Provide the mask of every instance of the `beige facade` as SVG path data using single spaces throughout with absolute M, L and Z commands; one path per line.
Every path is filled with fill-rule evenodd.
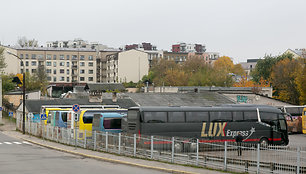
M 10 54 L 7 53 L 9 52 L 13 54 L 17 55 L 17 50 L 6 47 L 4 47 L 5 51 L 4 49 L 4 54 L 5 62 L 7 66 L 7 67 L 3 69 L 3 73 L 6 74 L 15 74 L 20 73 L 20 63 L 21 61 L 16 57 Z
M 118 78 L 116 79 L 119 83 L 132 81 L 133 82 L 137 82 L 142 79 L 143 75 L 148 75 L 149 69 L 149 65 L 148 54 L 142 51 L 136 50 L 128 50 L 130 51 L 126 51 L 118 53 L 118 64 L 116 64 L 116 61 L 110 62 L 110 67 L 109 65 L 110 70 L 117 70 L 118 72 Z M 109 75 L 112 76 L 111 72 Z
M 43 48 L 40 47 L 36 48 L 6 48 L 12 50 L 11 52 L 14 53 L 23 60 L 23 63 L 19 62 L 15 62 L 6 68 L 12 69 L 17 66 L 17 71 L 22 73 L 23 72 L 35 73 L 38 71 L 38 67 L 41 66 L 45 67 L 45 70 L 47 74 L 47 78 L 50 83 L 81 83 L 96 82 L 96 60 L 97 54 L 95 50 L 89 49 L 71 49 L 57 48 L 59 49 L 51 48 Z M 11 59 L 15 56 L 10 55 L 9 58 Z

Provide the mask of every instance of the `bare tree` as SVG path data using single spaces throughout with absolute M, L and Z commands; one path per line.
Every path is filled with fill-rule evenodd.
M 34 39 L 32 39 L 28 40 L 24 35 L 23 37 L 19 37 L 17 42 L 19 46 L 20 45 L 22 47 L 38 47 L 38 41 Z

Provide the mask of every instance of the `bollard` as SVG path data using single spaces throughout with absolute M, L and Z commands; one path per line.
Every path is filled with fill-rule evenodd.
M 227 141 L 225 141 L 224 147 L 225 145 L 224 154 L 224 168 L 225 172 L 227 169 Z
M 106 132 L 106 145 L 105 146 L 107 152 L 108 150 L 108 132 Z
M 151 136 L 151 157 L 149 158 L 153 159 L 153 142 L 154 144 L 153 140 L 153 136 Z
M 197 142 L 196 147 L 196 166 L 200 165 L 199 164 L 199 139 L 197 139 L 197 140 L 196 144 Z
M 119 138 L 118 136 L 119 141 L 118 148 L 118 154 L 122 153 L 121 152 L 121 133 L 119 133 Z
M 94 131 L 94 152 L 96 149 L 96 131 Z
M 85 138 L 84 136 L 84 149 L 86 149 L 87 136 L 86 133 L 87 133 L 85 128 L 84 134 Z
M 260 145 L 258 142 L 257 147 L 257 172 L 255 173 L 259 174 L 260 170 Z
M 136 134 L 134 134 L 134 154 L 133 152 L 135 158 L 136 156 Z
M 175 141 L 174 143 L 174 137 L 172 137 L 172 148 L 171 159 L 171 163 L 174 163 L 174 154 L 175 152 L 174 145 Z

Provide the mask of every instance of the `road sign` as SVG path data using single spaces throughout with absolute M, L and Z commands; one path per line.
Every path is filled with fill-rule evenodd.
M 3 109 L 0 105 L 0 111 L 4 110 Z
M 40 117 L 41 115 L 41 120 L 46 120 L 47 119 L 46 114 L 41 114 Z
M 13 112 L 9 112 L 9 116 L 12 117 L 13 117 Z
M 76 113 L 79 112 L 80 108 L 81 107 L 77 104 L 75 104 L 72 106 L 72 110 Z

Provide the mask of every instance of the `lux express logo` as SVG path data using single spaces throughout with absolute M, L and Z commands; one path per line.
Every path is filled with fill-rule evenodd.
M 204 122 L 202 127 L 201 136 L 202 137 L 213 137 L 217 136 L 218 138 L 219 136 L 226 137 L 231 137 L 233 138 L 237 136 L 239 132 L 244 137 L 247 137 L 243 139 L 245 140 L 247 139 L 255 132 L 255 128 L 253 127 L 249 130 L 231 130 L 229 129 L 225 130 L 225 128 L 227 124 L 226 122 L 221 122 L 209 123 L 208 129 L 206 129 L 207 123 Z

